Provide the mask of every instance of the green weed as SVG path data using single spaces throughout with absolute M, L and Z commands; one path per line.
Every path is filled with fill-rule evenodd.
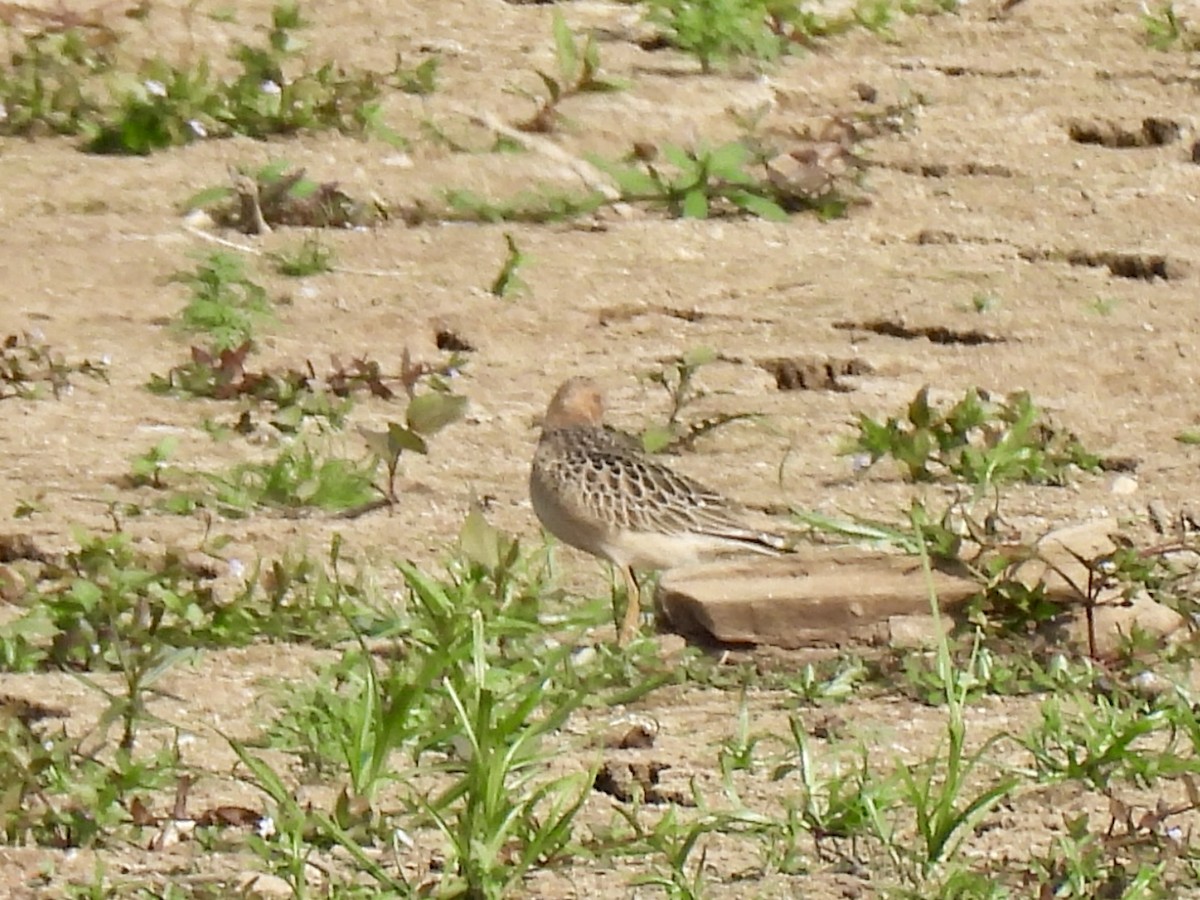
M 7 335 L 0 344 L 0 400 L 11 398 L 36 399 L 42 396 L 44 387 L 48 387 L 57 400 L 72 390 L 72 376 L 81 375 L 108 383 L 109 361 L 105 358 L 94 361 L 86 359 L 80 362 L 69 362 L 40 335 L 26 332 L 20 335 L 14 334 Z
M 218 251 L 201 258 L 194 272 L 177 272 L 171 280 L 188 286 L 192 294 L 179 316 L 179 327 L 189 333 L 202 333 L 209 339 L 215 352 L 230 350 L 252 341 L 256 327 L 273 317 L 273 311 L 264 289 L 250 278 L 240 257 Z
M 225 472 L 206 475 L 210 491 L 193 495 L 179 495 L 176 512 L 185 512 L 197 505 L 206 507 L 210 505 L 226 516 L 242 517 L 259 508 L 293 509 L 312 508 L 336 512 L 366 506 L 378 496 L 374 485 L 378 462 L 374 459 L 358 462 L 335 456 L 319 454 L 306 440 L 298 439 L 286 443 L 273 458 L 260 462 L 242 463 Z
M 115 92 L 113 109 L 106 110 L 92 128 L 87 147 L 91 152 L 141 154 L 206 138 L 238 134 L 259 138 L 302 131 L 334 129 L 349 134 L 370 134 L 397 140 L 380 118 L 380 96 L 389 76 L 363 72 L 347 72 L 330 61 L 311 69 L 298 55 L 302 43 L 293 33 L 305 26 L 297 5 L 281 3 L 274 6 L 266 46 L 238 45 L 231 55 L 242 71 L 230 81 L 221 80 L 203 58 L 192 67 L 175 65 L 158 57 L 141 65 L 136 82 Z M 287 74 L 298 66 L 303 70 L 298 75 Z
M 704 73 L 712 72 L 714 67 L 728 61 L 744 58 L 762 62 L 772 62 L 784 53 L 788 45 L 787 40 L 771 27 L 767 11 L 782 4 L 769 4 L 763 0 L 649 0 L 646 16 L 648 21 L 662 28 L 671 44 L 696 58 Z
M 747 167 L 756 162 L 749 147 L 741 141 L 733 141 L 714 147 L 700 146 L 693 150 L 668 145 L 660 149 L 667 166 L 650 162 L 637 166 L 614 163 L 594 157 L 590 161 L 614 180 L 624 201 L 662 206 L 671 217 L 707 218 L 711 215 L 736 211 L 773 221 L 786 221 L 793 198 L 785 197 L 767 178 L 751 172 Z
M 158 489 L 165 488 L 164 478 L 169 470 L 168 462 L 178 446 L 178 439 L 168 436 L 144 453 L 134 458 L 131 464 L 127 482 L 134 487 L 148 486 Z
M 737 421 L 755 418 L 755 413 L 720 414 L 687 424 L 681 418 L 687 408 L 705 396 L 704 392 L 697 387 L 694 380 L 700 369 L 719 359 L 717 352 L 708 347 L 698 347 L 665 361 L 659 369 L 648 371 L 642 376 L 645 380 L 662 388 L 667 395 L 670 405 L 665 423 L 646 426 L 640 433 L 641 446 L 648 453 L 653 453 L 692 448 L 696 441 L 721 427 Z
M 506 243 L 507 253 L 498 273 L 492 282 L 489 290 L 492 295 L 501 299 L 505 299 L 528 290 L 528 286 L 518 274 L 518 270 L 529 262 L 529 258 L 519 247 L 511 234 L 505 232 L 504 237 Z
M 1179 49 L 1190 52 L 1200 47 L 1200 38 L 1176 11 L 1173 2 L 1164 2 L 1152 9 L 1145 3 L 1142 7 L 1142 24 L 1146 44 L 1155 50 L 1164 51 Z
M 300 245 L 289 251 L 280 251 L 273 253 L 271 257 L 279 273 L 287 276 L 300 278 L 333 271 L 335 256 L 334 251 L 321 242 L 320 237 L 310 236 L 305 238 Z
M 962 399 L 943 412 L 930 405 L 928 388 L 921 388 L 904 415 L 880 421 L 861 413 L 859 417 L 857 437 L 842 450 L 843 454 L 866 454 L 869 466 L 888 456 L 896 460 L 912 481 L 932 481 L 947 476 L 982 488 L 1014 481 L 1063 485 L 1072 470 L 1098 471 L 1101 459 L 1085 449 L 1075 436 L 1055 429 L 1042 419 L 1039 410 L 1027 392 L 1015 392 L 1003 401 L 990 400 L 975 389 L 968 390 Z
M 580 94 L 610 92 L 622 89 L 622 83 L 601 76 L 599 50 L 594 38 L 590 35 L 582 42 L 572 33 L 561 13 L 556 10 L 553 21 L 557 69 L 554 75 L 538 70 L 537 74 L 546 90 L 546 97 L 532 97 L 537 105 L 536 113 L 516 126 L 524 131 L 549 133 L 564 119 L 559 108 L 564 101 Z

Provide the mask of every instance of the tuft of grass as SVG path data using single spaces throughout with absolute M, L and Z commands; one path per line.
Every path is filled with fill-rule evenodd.
M 283 275 L 300 278 L 330 272 L 334 269 L 335 254 L 333 250 L 325 245 L 318 236 L 306 236 L 300 245 L 290 250 L 279 251 L 270 255 L 278 272 Z
M 182 505 L 173 511 L 186 512 L 194 505 L 212 506 L 225 515 L 239 517 L 261 508 L 292 510 L 308 508 L 337 512 L 366 506 L 379 496 L 374 486 L 378 463 L 374 458 L 361 462 L 319 453 L 305 440 L 293 440 L 282 447 L 274 457 L 264 461 L 242 463 L 225 472 L 207 475 L 211 492 L 192 496 L 182 494 L 173 499 Z

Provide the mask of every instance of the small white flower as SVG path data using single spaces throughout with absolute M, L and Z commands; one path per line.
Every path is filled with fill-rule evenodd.
M 208 135 L 207 131 L 203 124 L 198 119 L 190 119 L 187 124 L 196 135 L 201 138 L 206 138 Z
M 282 92 L 281 86 L 272 80 L 265 80 L 260 84 L 260 89 L 263 93 L 273 95 L 280 95 Z
M 147 79 L 143 84 L 144 87 L 149 94 L 159 97 L 166 97 L 167 93 L 165 85 L 161 81 Z
M 268 839 L 276 834 L 276 831 L 272 816 L 264 816 L 258 820 L 255 830 L 257 835 L 261 838 Z

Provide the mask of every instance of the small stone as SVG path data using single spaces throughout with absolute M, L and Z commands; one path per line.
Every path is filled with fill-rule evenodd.
M 10 565 L 0 565 L 0 599 L 11 604 L 17 601 L 25 594 L 25 580 L 21 574 Z
M 239 889 L 239 896 L 255 900 L 275 900 L 275 898 L 289 898 L 294 895 L 290 885 L 282 878 L 270 873 L 245 873 L 238 879 Z
M 449 56 L 458 56 L 465 53 L 465 47 L 459 41 L 451 39 L 425 39 L 418 44 L 418 50 L 423 53 L 434 53 Z
M 1110 487 L 1110 492 L 1115 495 L 1120 496 L 1128 496 L 1137 492 L 1139 486 L 1137 480 L 1129 475 L 1122 474 L 1116 476 L 1112 481 Z

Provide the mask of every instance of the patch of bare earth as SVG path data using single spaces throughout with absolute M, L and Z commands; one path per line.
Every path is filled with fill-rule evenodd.
M 144 385 L 186 357 L 186 343 L 167 327 L 185 293 L 166 278 L 212 248 L 182 228 L 179 204 L 200 189 L 227 181 L 227 167 L 284 158 L 318 178 L 401 206 L 454 186 L 504 198 L 540 182 L 577 187 L 573 170 L 547 154 L 460 153 L 422 135 L 427 117 L 465 144 L 487 148 L 495 137 L 463 115 L 465 108 L 511 123 L 531 114 L 531 103 L 511 88 L 539 89 L 533 69 L 553 66 L 551 14 L 557 8 L 576 31 L 597 30 L 605 70 L 630 82 L 627 90 L 569 100 L 566 126 L 543 139 L 575 156 L 624 154 L 635 144 L 718 142 L 738 133 L 728 112 L 769 104 L 773 127 L 817 127 L 831 116 L 869 116 L 893 104 L 910 119 L 864 143 L 869 201 L 833 222 L 798 214 L 782 225 L 746 218 L 675 220 L 637 208 L 561 225 L 387 224 L 323 236 L 344 269 L 385 271 L 384 277 L 338 272 L 295 281 L 260 272 L 271 294 L 289 298 L 260 343 L 264 366 L 366 354 L 398 371 L 403 350 L 436 361 L 436 334 L 450 328 L 475 348 L 455 387 L 471 399 L 467 419 L 434 438 L 430 456 L 405 458 L 400 505 L 354 520 L 257 514 L 233 521 L 150 513 L 121 521 L 144 544 L 199 547 L 210 527 L 233 538 L 226 552 L 248 562 L 302 547 L 322 555 L 334 535 L 378 559 L 385 582 L 395 558 L 437 567 L 475 495 L 487 497 L 497 527 L 539 540 L 524 485 L 539 412 L 562 378 L 586 372 L 608 387 L 615 422 L 633 427 L 664 414 L 665 396 L 636 376 L 697 345 L 718 348 L 723 360 L 702 370 L 700 415 L 757 411 L 769 422 L 725 426 L 673 464 L 736 498 L 892 519 L 913 489 L 883 467 L 857 477 L 836 451 L 859 411 L 890 415 L 926 384 L 950 397 L 973 385 L 999 392 L 1026 389 L 1089 448 L 1137 459 L 1135 491 L 1113 493 L 1111 475 L 1082 476 L 1068 488 L 1014 488 L 1004 497 L 1008 520 L 1033 535 L 1065 522 L 1107 515 L 1142 524 L 1150 500 L 1175 509 L 1191 499 L 1196 452 L 1173 438 L 1198 424 L 1200 211 L 1196 198 L 1194 69 L 1188 56 L 1146 49 L 1137 4 L 1107 0 L 1020 3 L 1000 18 L 989 3 L 969 3 L 959 14 L 896 20 L 890 42 L 859 29 L 754 77 L 700 73 L 685 55 L 636 45 L 637 8 L 617 3 L 512 4 L 494 1 L 307 3 L 313 56 L 376 69 L 441 48 L 440 88 L 428 99 L 389 93 L 384 118 L 412 143 L 407 150 L 328 134 L 205 142 L 136 159 L 84 155 L 70 139 L 0 139 L 0 335 L 36 330 L 68 358 L 111 358 L 110 385 L 81 380 L 62 400 L 3 401 L 1 509 L 5 527 L 56 551 L 72 545 L 72 529 L 108 530 L 111 504 L 154 500 L 121 484 L 132 459 L 169 434 L 179 436 L 178 464 L 213 471 L 266 451 L 240 441 L 212 442 L 197 425 L 228 406 L 150 396 Z M 273 712 L 269 681 L 303 682 L 328 654 L 268 644 L 210 653 L 168 674 L 150 710 L 188 735 L 182 759 L 198 773 L 191 803 L 261 805 L 262 798 L 230 774 L 236 762 L 223 736 L 253 737 Z M 622 778 L 656 778 L 666 800 L 729 806 L 731 787 L 748 807 L 778 813 L 797 776 L 771 781 L 769 766 L 721 779 L 717 752 L 736 730 L 740 692 L 681 686 L 653 693 L 639 708 L 659 723 L 654 747 L 607 753 Z M 0 848 L 0 894 L 50 897 L 93 878 L 98 858 L 111 876 L 153 885 L 252 872 L 262 861 L 247 852 L 185 843 L 164 852 L 139 843 L 79 852 L 32 847 Z M 708 897 L 872 897 L 880 887 L 845 845 L 823 852 L 803 842 L 801 875 L 774 872 L 750 842 L 712 835 L 705 860 Z M 891 695 L 800 712 L 821 765 L 859 736 L 885 768 L 929 758 L 944 736 L 945 711 Z M 1064 787 L 1026 790 L 988 816 L 962 852 L 982 868 L 1047 852 L 1080 811 L 1104 820 L 1110 803 L 1100 792 Z M 145 36 L 167 51 L 221 55 L 232 32 L 268 18 L 268 3 L 238 4 L 238 26 L 225 26 L 172 1 L 152 5 Z M 600 863 L 581 859 L 529 881 L 529 897 L 626 897 L 648 861 L 635 857 Z M 68 730 L 86 732 L 104 708 L 103 697 L 66 675 L 0 675 L 0 693 L 64 707 Z M 989 698 L 967 709 L 970 746 L 1037 721 L 1038 700 Z M 752 731 L 786 735 L 790 693 L 751 690 L 745 696 Z M 502 301 L 487 290 L 504 258 L 507 232 L 532 260 L 520 272 L 528 290 Z M 600 761 L 574 737 L 600 727 L 613 711 L 582 712 L 562 739 L 566 769 Z M 562 550 L 571 589 L 592 595 L 609 590 L 602 567 Z M 580 829 L 612 823 L 620 789 L 589 797 Z M 379 399 L 355 408 L 353 424 L 378 428 L 398 411 Z M 300 234 L 282 228 L 260 238 L 225 235 L 266 252 L 293 244 Z M 1000 743 L 994 768 L 1030 766 L 1028 754 Z M 148 728 L 140 739 L 149 748 L 172 739 L 172 729 Z M 365 451 L 352 428 L 334 442 L 352 456 Z M 1151 806 L 1158 794 L 1121 787 L 1124 801 Z M 32 518 L 12 518 L 21 500 L 40 504 Z

